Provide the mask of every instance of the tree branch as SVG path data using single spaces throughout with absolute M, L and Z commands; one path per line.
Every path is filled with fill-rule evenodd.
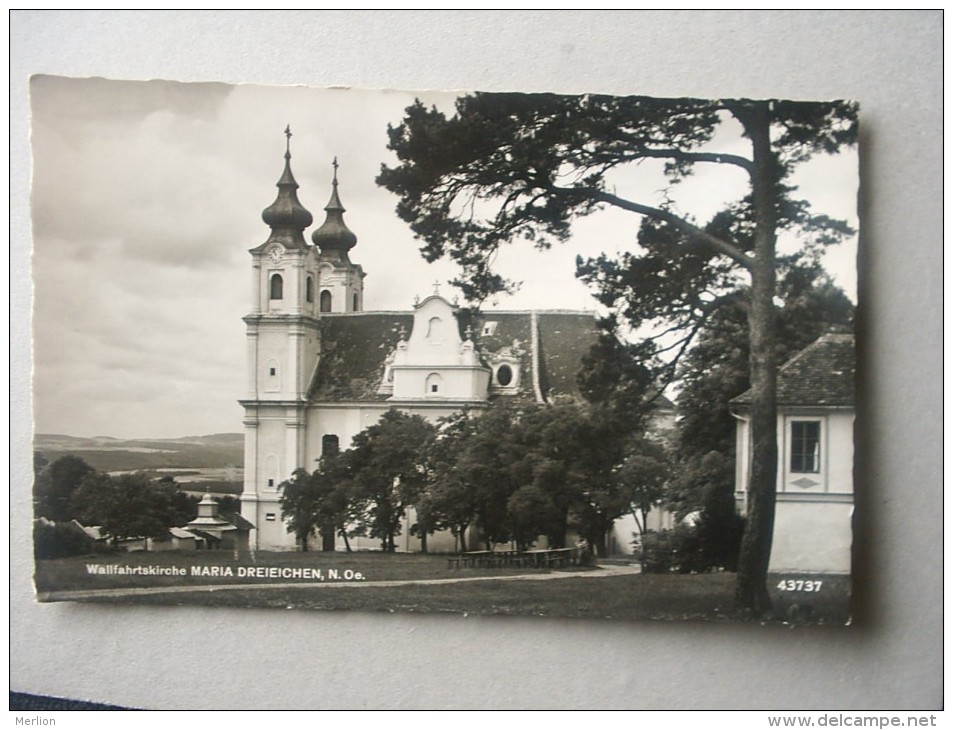
M 630 162 L 636 159 L 645 158 L 652 158 L 671 159 L 686 162 L 709 162 L 719 164 L 729 164 L 739 167 L 744 170 L 750 175 L 752 171 L 752 162 L 744 157 L 727 153 L 691 152 L 675 149 L 654 149 L 640 148 L 636 151 L 623 153 L 617 156 L 620 162 Z
M 717 237 L 669 211 L 633 202 L 596 188 L 562 188 L 550 184 L 549 188 L 554 192 L 571 196 L 587 196 L 598 202 L 603 202 L 619 208 L 664 221 L 706 244 L 716 252 L 729 258 L 749 270 L 753 269 L 754 260 L 736 246 Z

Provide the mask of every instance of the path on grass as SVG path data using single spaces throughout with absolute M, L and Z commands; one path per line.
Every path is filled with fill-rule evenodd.
M 125 597 L 174 593 L 208 593 L 224 591 L 282 589 L 324 589 L 403 586 L 410 585 L 436 585 L 485 581 L 532 581 L 583 578 L 599 578 L 640 573 L 640 565 L 603 565 L 595 570 L 521 574 L 506 576 L 485 575 L 466 577 L 372 581 L 341 581 L 261 583 L 233 583 L 217 585 L 160 586 L 41 592 L 37 593 L 39 601 L 72 600 L 110 596 Z

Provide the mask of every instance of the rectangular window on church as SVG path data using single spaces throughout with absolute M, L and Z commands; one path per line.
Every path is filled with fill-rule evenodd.
M 327 434 L 322 437 L 322 455 L 329 456 L 333 456 L 339 454 L 339 439 L 337 435 L 331 434 Z
M 790 471 L 800 473 L 820 473 L 820 445 L 821 425 L 820 421 L 812 421 L 792 421 L 791 426 L 791 452 Z
M 276 521 L 276 514 L 274 513 L 266 513 L 265 516 L 265 520 L 268 521 Z

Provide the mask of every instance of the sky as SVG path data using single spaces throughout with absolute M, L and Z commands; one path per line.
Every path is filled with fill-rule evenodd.
M 381 165 L 397 162 L 386 148 L 386 130 L 416 98 L 450 113 L 457 92 L 419 92 L 86 79 L 39 76 L 31 80 L 32 152 L 34 421 L 36 432 L 128 438 L 169 437 L 241 431 L 246 362 L 243 316 L 251 309 L 251 250 L 269 237 L 260 212 L 274 201 L 284 161 L 285 126 L 290 124 L 292 160 L 300 200 L 315 218 L 305 237 L 323 222 L 335 155 L 346 222 L 359 239 L 349 256 L 365 269 L 365 310 L 409 310 L 416 296 L 427 296 L 438 281 L 449 298 L 456 269 L 449 262 L 425 263 L 411 231 L 395 214 L 396 197 L 373 183 Z M 614 254 L 633 248 L 639 219 L 631 213 L 606 209 L 579 221 L 568 244 L 540 253 L 526 243 L 502 250 L 495 263 L 501 274 L 522 282 L 519 292 L 489 303 L 503 309 L 598 309 L 589 291 L 574 276 L 576 255 Z M 856 225 L 858 171 L 856 150 L 808 162 L 793 180 L 816 210 Z M 703 165 L 675 191 L 676 207 L 702 220 L 745 191 L 741 173 Z M 664 183 L 660 167 L 649 164 L 620 173 L 612 182 L 629 198 L 658 203 Z M 856 239 L 832 249 L 824 265 L 856 302 Z M 712 143 L 724 151 L 745 148 L 735 129 L 728 128 Z

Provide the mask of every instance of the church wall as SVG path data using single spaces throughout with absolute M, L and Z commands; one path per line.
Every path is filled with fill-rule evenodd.
M 313 470 L 321 456 L 322 441 L 325 435 L 337 435 L 341 452 L 350 448 L 353 438 L 362 431 L 378 422 L 385 412 L 396 407 L 403 412 L 420 415 L 432 423 L 444 417 L 457 413 L 460 409 L 460 404 L 404 405 L 397 406 L 387 401 L 369 403 L 339 404 L 322 404 L 309 407 L 306 414 L 307 434 L 307 441 L 304 452 L 306 469 Z
M 256 387 L 259 398 L 264 399 L 272 398 L 277 400 L 292 385 L 288 380 L 294 376 L 289 358 L 290 344 L 286 325 L 280 323 L 276 326 L 271 323 L 262 321 L 259 326 Z
M 292 550 L 296 548 L 294 536 L 289 533 L 281 517 L 281 509 L 276 497 L 259 500 L 256 511 L 255 519 L 251 520 L 257 527 L 255 536 L 251 539 L 256 542 L 256 549 L 267 550 Z
M 394 398 L 434 398 L 447 397 L 484 402 L 486 397 L 490 374 L 489 370 L 471 367 L 433 366 L 393 367 Z
M 295 466 L 286 463 L 286 422 L 284 407 L 264 408 L 259 409 L 258 422 L 258 450 L 257 469 L 254 480 L 255 490 L 259 495 L 277 495 L 277 485 L 290 476 Z

